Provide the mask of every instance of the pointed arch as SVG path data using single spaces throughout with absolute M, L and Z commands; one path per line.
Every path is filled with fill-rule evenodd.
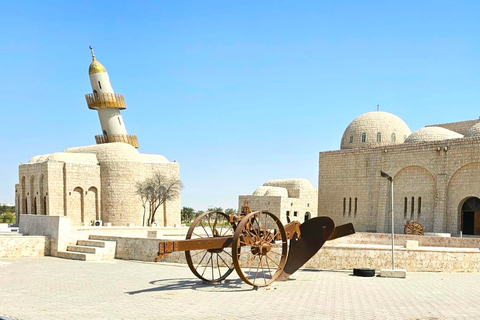
M 407 166 L 396 173 L 393 180 L 394 188 L 394 208 L 396 224 L 395 231 L 399 233 L 403 233 L 403 226 L 411 221 L 416 221 L 424 226 L 426 232 L 433 232 L 434 220 L 434 216 L 436 205 L 436 177 L 427 169 L 420 166 Z M 420 196 L 422 198 L 420 210 L 416 201 Z
M 459 234 L 462 228 L 462 207 L 469 198 L 480 198 L 480 186 L 478 183 L 478 178 L 480 175 L 480 162 L 471 162 L 473 163 L 466 164 L 458 168 L 451 176 L 447 184 L 446 207 L 446 224 L 447 232 L 455 235 Z

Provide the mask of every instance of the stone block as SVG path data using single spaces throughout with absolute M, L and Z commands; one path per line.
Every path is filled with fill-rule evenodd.
M 149 238 L 153 238 L 155 239 L 159 237 L 157 236 L 161 235 L 157 232 L 159 231 L 148 231 L 147 233 L 147 237 Z
M 413 240 L 406 240 L 406 245 L 404 246 L 408 249 L 413 249 L 418 248 L 419 244 L 419 241 Z
M 390 278 L 406 278 L 406 270 L 404 269 L 383 269 L 382 271 L 381 269 L 380 275 L 381 277 Z

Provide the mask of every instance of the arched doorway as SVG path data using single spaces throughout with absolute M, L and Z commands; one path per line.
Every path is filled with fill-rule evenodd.
M 462 222 L 462 233 L 466 235 L 480 235 L 480 198 L 473 197 L 466 200 L 462 206 L 461 212 Z
M 304 218 L 304 222 L 305 222 L 311 218 L 311 213 L 307 211 L 308 212 L 305 212 Z

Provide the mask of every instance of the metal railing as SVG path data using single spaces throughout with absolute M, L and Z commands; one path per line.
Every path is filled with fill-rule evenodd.
M 110 93 L 92 93 L 85 95 L 86 101 L 89 109 L 96 110 L 104 108 L 109 108 L 126 109 L 126 106 L 124 98 L 122 94 Z
M 139 148 L 137 136 L 135 135 L 110 134 L 112 135 L 99 135 L 95 136 L 96 143 L 99 144 L 109 143 L 116 142 L 123 142 L 131 145 L 136 148 Z

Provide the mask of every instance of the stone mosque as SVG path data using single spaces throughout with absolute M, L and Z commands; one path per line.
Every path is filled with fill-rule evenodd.
M 17 220 L 20 214 L 67 216 L 71 218 L 71 224 L 77 226 L 91 225 L 95 221 L 114 226 L 143 226 L 143 206 L 140 198 L 136 193 L 136 183 L 142 181 L 157 171 L 179 178 L 179 163 L 170 162 L 162 155 L 141 154 L 137 151 L 138 141 L 136 135 L 128 135 L 120 110 L 127 109 L 123 95 L 114 93 L 106 69 L 96 59 L 92 49 L 92 61 L 89 67 L 89 76 L 93 93 L 85 95 L 88 108 L 97 111 L 103 134 L 95 136 L 96 145 L 70 148 L 63 151 L 33 157 L 26 163 L 19 165 L 19 182 L 15 187 L 15 201 Z M 180 223 L 180 197 L 160 207 L 155 217 L 160 226 L 173 226 Z M 163 221 L 165 209 L 167 221 Z
M 358 232 L 391 232 L 390 222 L 392 191 L 395 223 L 395 233 L 404 233 L 404 226 L 412 220 L 424 226 L 425 232 L 438 233 L 449 233 L 453 235 L 480 235 L 480 119 L 426 126 L 412 133 L 404 121 L 391 113 L 377 111 L 363 114 L 352 121 L 346 129 L 341 140 L 340 150 L 319 152 L 318 215 L 327 215 L 333 218 L 336 224 L 352 222 Z M 393 178 L 391 182 L 380 175 L 381 170 Z

